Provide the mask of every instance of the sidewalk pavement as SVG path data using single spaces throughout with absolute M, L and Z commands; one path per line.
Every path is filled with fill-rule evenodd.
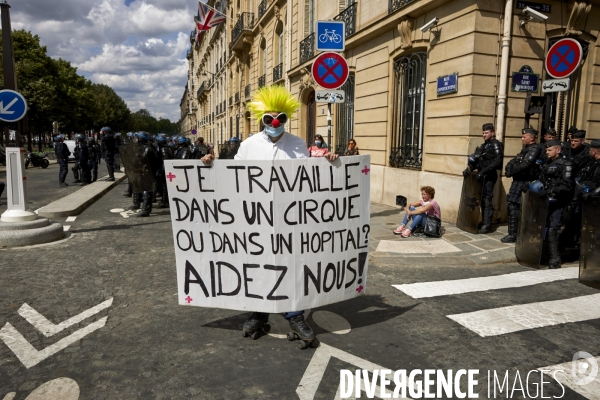
M 397 207 L 392 207 L 371 202 L 370 256 L 371 254 L 371 261 L 386 264 L 392 263 L 399 257 L 407 257 L 414 258 L 416 263 L 427 259 L 434 263 L 463 265 L 470 264 L 483 264 L 516 263 L 515 250 L 515 244 L 504 244 L 499 240 L 507 234 L 507 226 L 500 226 L 493 233 L 482 235 L 473 234 L 462 231 L 453 224 L 447 223 L 441 224 L 444 231 L 442 238 L 416 237 L 403 238 L 398 235 L 394 235 L 392 231 L 399 226 L 404 216 L 405 209 Z

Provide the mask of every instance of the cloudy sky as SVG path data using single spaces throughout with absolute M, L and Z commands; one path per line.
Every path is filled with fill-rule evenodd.
M 145 107 L 156 117 L 170 118 L 173 122 L 180 118 L 179 105 L 187 78 L 187 62 L 185 55 L 190 46 L 189 35 L 194 26 L 193 16 L 197 13 L 197 0 L 10 0 L 12 29 L 25 29 L 39 36 L 43 45 L 47 45 L 49 56 L 71 61 L 80 73 L 92 81 L 109 85 L 125 100 L 132 112 Z

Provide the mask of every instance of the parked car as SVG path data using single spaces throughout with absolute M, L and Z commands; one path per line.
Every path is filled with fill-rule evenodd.
M 75 149 L 76 143 L 75 145 L 75 140 L 64 140 L 64 142 L 67 146 L 69 150 L 71 153 L 69 157 L 69 161 L 74 161 L 75 159 L 74 152 L 75 154 Z

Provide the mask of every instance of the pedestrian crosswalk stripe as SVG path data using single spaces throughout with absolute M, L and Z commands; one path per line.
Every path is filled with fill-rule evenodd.
M 483 310 L 474 312 L 452 315 L 448 317 L 474 332 L 483 337 L 495 336 L 529 329 L 533 329 L 567 323 L 586 321 L 600 318 L 600 294 L 584 296 L 562 300 L 542 302 Z
M 596 375 L 595 379 L 591 382 L 585 385 L 577 384 L 572 374 L 573 364 L 573 360 L 565 363 L 546 367 L 538 368 L 538 370 L 543 372 L 548 376 L 553 377 L 555 371 L 564 371 L 564 373 L 558 372 L 556 376 L 562 385 L 568 386 L 571 389 L 581 395 L 589 399 L 600 399 L 600 374 Z M 598 366 L 600 363 L 600 357 L 595 357 L 594 360 Z
M 570 279 L 577 279 L 579 270 L 576 268 L 565 268 L 561 269 L 553 269 L 521 272 L 502 275 L 455 280 L 428 282 L 398 285 L 391 285 L 394 287 L 414 298 L 426 298 L 492 290 L 530 286 L 538 284 Z

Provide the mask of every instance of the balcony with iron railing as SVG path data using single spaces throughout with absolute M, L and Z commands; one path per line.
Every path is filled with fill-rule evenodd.
M 258 78 L 258 87 L 261 88 L 265 86 L 266 84 L 266 74 L 264 74 Z
M 251 92 L 251 85 L 249 84 L 245 86 L 244 91 L 244 95 L 246 100 L 250 98 Z
M 283 76 L 283 63 L 278 64 L 273 70 L 273 82 L 275 82 L 281 80 Z
M 202 83 L 199 88 L 197 92 L 197 98 L 200 98 L 202 95 L 206 87 L 205 83 L 207 82 L 202 82 Z
M 241 93 L 237 92 L 235 94 L 235 104 L 238 104 L 240 101 L 240 94 Z
M 315 34 L 314 32 L 308 36 L 300 42 L 300 46 L 299 50 L 300 52 L 299 56 L 300 60 L 300 64 L 301 64 L 310 59 L 314 56 L 315 40 Z
M 410 145 L 393 147 L 392 146 L 391 151 L 389 158 L 390 166 L 397 168 L 403 168 L 410 169 L 421 170 L 422 166 L 422 156 L 423 152 L 421 148 L 416 144 L 412 145 L 408 144 Z
M 228 47 L 233 50 L 241 50 L 243 47 L 243 37 L 252 35 L 252 30 L 254 23 L 254 13 L 244 12 L 240 16 L 233 29 L 231 35 L 232 39 Z
M 354 3 L 350 5 L 333 19 L 337 21 L 341 21 L 345 22 L 345 33 L 346 39 L 356 33 L 356 15 L 357 7 L 358 3 L 354 2 Z
M 268 8 L 268 6 L 269 0 L 262 0 L 259 5 L 258 8 L 258 19 L 259 21 L 266 12 Z
M 391 14 L 398 10 L 415 1 L 417 0 L 388 0 L 388 13 Z

